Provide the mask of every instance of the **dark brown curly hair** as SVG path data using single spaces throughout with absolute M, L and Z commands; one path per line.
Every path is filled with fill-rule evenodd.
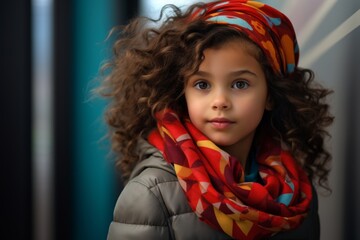
M 114 45 L 114 57 L 102 67 L 106 72 L 100 93 L 110 100 L 105 119 L 110 127 L 110 136 L 112 143 L 112 148 L 117 155 L 117 162 L 125 182 L 134 167 L 140 159 L 136 150 L 139 138 L 146 138 L 149 132 L 157 126 L 154 116 L 156 112 L 165 108 L 171 108 L 178 112 L 180 116 L 187 116 L 186 102 L 183 93 L 185 81 L 197 71 L 202 60 L 204 50 L 234 39 L 243 39 L 244 44 L 253 44 L 249 38 L 242 33 L 228 26 L 205 22 L 200 20 L 188 22 L 190 14 L 202 4 L 195 4 L 184 12 L 172 5 L 168 5 L 163 8 L 159 19 L 155 20 L 139 17 L 133 20 L 127 25 L 118 31 L 118 38 Z M 301 166 L 305 169 L 312 180 L 318 179 L 318 184 L 328 189 L 329 162 L 332 156 L 324 149 L 324 138 L 329 135 L 325 128 L 332 123 L 333 119 L 329 112 L 329 106 L 324 101 L 330 91 L 313 82 L 314 76 L 312 70 L 296 68 L 294 73 L 289 77 L 283 77 L 275 74 L 260 48 L 256 46 L 257 52 L 256 57 L 262 66 L 266 76 L 269 92 L 273 107 L 271 111 L 267 112 L 262 122 L 269 125 L 277 132 L 280 139 L 289 146 L 290 150 Z M 167 19 L 161 19 L 165 14 Z

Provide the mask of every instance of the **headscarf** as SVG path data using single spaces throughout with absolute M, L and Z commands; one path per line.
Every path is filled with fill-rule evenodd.
M 297 66 L 299 57 L 299 50 L 293 26 L 287 16 L 270 6 L 256 1 L 238 0 L 229 0 L 227 1 L 217 1 L 209 3 L 204 6 L 197 9 L 191 17 L 191 21 L 199 20 L 203 20 L 220 24 L 226 24 L 244 33 L 263 50 L 266 57 L 276 73 L 286 76 L 292 73 Z

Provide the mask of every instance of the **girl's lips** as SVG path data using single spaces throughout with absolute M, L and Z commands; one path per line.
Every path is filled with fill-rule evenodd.
M 214 119 L 213 119 L 209 121 L 213 127 L 214 127 L 218 129 L 224 129 L 228 127 L 232 124 L 234 123 L 234 122 L 228 119 L 224 118 L 216 118 Z

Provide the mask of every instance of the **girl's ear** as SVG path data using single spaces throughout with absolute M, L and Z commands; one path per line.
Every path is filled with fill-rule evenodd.
M 267 111 L 271 111 L 273 108 L 274 103 L 273 102 L 271 97 L 270 96 L 269 94 L 267 97 L 267 99 L 266 103 L 265 108 Z

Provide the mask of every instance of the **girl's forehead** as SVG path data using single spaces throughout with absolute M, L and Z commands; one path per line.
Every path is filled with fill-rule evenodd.
M 226 48 L 230 48 L 234 50 L 235 51 L 236 49 L 240 49 L 254 58 L 259 61 L 261 52 L 261 50 L 259 46 L 247 39 L 240 37 L 236 38 L 233 38 L 228 40 L 206 48 L 204 50 L 202 53 L 202 60 L 204 60 L 204 53 L 209 50 L 220 50 Z

